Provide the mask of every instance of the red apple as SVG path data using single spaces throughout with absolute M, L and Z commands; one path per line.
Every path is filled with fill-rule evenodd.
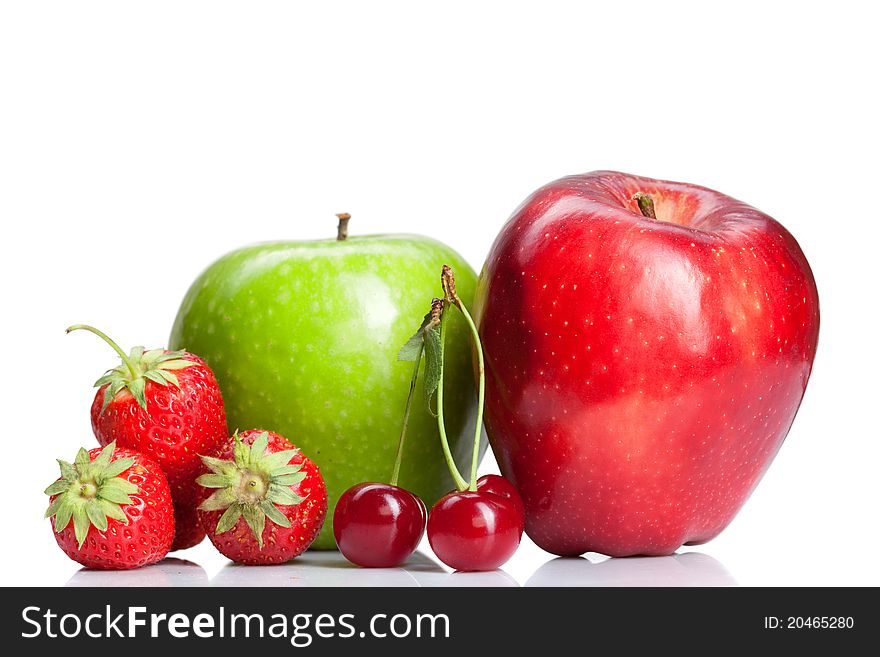
M 795 239 L 774 219 L 742 202 L 703 187 L 604 171 L 562 178 L 538 190 L 517 209 L 495 241 L 479 281 L 474 307 L 487 361 L 486 427 L 502 473 L 518 487 L 525 505 L 527 534 L 543 549 L 562 556 L 594 551 L 614 556 L 672 554 L 680 545 L 705 543 L 722 531 L 747 499 L 785 439 L 805 391 L 815 353 L 819 326 L 818 296 L 811 270 Z

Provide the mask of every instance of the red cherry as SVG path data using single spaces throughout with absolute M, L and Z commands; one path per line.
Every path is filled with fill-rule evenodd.
M 427 530 L 430 545 L 438 558 L 453 569 L 464 571 L 482 571 L 493 570 L 504 564 L 515 552 L 520 542 L 523 530 L 522 514 L 512 499 L 494 493 L 479 491 L 450 492 L 435 504 L 428 517 Z
M 481 477 L 477 480 L 477 490 L 480 492 L 491 493 L 509 499 L 514 503 L 518 510 L 522 525 L 524 528 L 525 516 L 525 511 L 522 499 L 518 491 L 510 481 L 503 476 L 492 474 L 488 474 Z
M 344 556 L 350 561 L 360 566 L 384 568 L 397 566 L 404 561 L 415 551 L 425 531 L 427 512 L 425 505 L 418 496 L 400 487 L 382 483 L 360 483 L 346 490 L 339 499 L 334 513 L 333 530 L 337 545 Z

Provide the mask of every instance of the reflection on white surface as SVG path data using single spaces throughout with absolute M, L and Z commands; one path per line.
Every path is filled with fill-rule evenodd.
M 518 582 L 510 575 L 502 570 L 498 570 L 483 572 L 447 572 L 438 566 L 436 570 L 426 571 L 412 571 L 413 575 L 422 587 L 519 587 Z
M 229 563 L 210 581 L 212 586 L 303 587 L 501 587 L 518 586 L 516 580 L 502 570 L 480 573 L 449 573 L 438 563 L 424 553 L 416 552 L 400 567 L 383 569 L 359 567 L 348 562 L 339 552 L 309 552 L 286 564 L 260 567 L 246 566 Z
M 244 566 L 230 562 L 223 566 L 210 581 L 204 569 L 194 562 L 175 558 L 167 558 L 158 564 L 128 571 L 104 571 L 81 568 L 65 584 L 70 587 L 193 587 L 205 586 L 246 587 L 518 587 L 518 581 L 504 570 L 485 572 L 450 572 L 432 557 L 417 551 L 401 567 L 384 569 L 361 568 L 346 561 L 339 552 L 308 552 L 286 564 L 271 566 Z M 531 587 L 673 586 L 736 586 L 737 582 L 720 562 L 709 555 L 697 552 L 687 552 L 666 557 L 639 557 L 608 559 L 595 554 L 588 558 L 554 558 L 541 565 L 529 578 L 525 585 Z
M 400 568 L 362 568 L 348 562 L 338 551 L 317 551 L 306 553 L 288 563 L 270 566 L 245 566 L 229 562 L 211 581 L 211 586 L 303 587 L 419 587 L 418 583 L 411 570 L 429 570 L 437 565 L 418 551 Z
M 701 586 L 712 587 L 737 586 L 737 582 L 721 563 L 709 555 L 697 552 L 688 552 L 664 557 L 603 558 L 594 562 L 584 558 L 555 558 L 540 566 L 526 583 L 526 587 L 618 587 L 635 586 L 658 587 L 678 587 Z
M 167 558 L 156 564 L 132 570 L 115 571 L 97 570 L 83 568 L 76 572 L 66 583 L 67 587 L 192 587 L 208 586 L 209 582 L 206 572 L 200 565 L 190 561 L 174 558 Z

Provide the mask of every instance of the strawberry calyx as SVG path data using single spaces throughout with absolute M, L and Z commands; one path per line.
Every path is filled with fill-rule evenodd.
M 198 507 L 204 511 L 215 511 L 224 510 L 215 528 L 217 534 L 231 530 L 242 516 L 255 536 L 259 547 L 263 547 L 262 536 L 266 519 L 282 527 L 289 528 L 291 523 L 278 507 L 300 504 L 306 499 L 294 493 L 291 487 L 306 479 L 306 473 L 301 471 L 302 464 L 289 464 L 290 459 L 298 453 L 298 448 L 268 454 L 268 432 L 263 432 L 256 437 L 251 445 L 244 444 L 237 432 L 234 436 L 234 459 L 228 460 L 205 456 L 200 457 L 211 472 L 197 478 L 196 483 L 206 488 L 217 489 Z
M 47 487 L 44 492 L 52 498 L 44 517 L 53 519 L 54 532 L 61 533 L 72 521 L 78 546 L 82 547 L 91 526 L 102 532 L 108 528 L 108 517 L 128 525 L 128 518 L 122 510 L 121 505 L 134 503 L 129 496 L 139 492 L 138 486 L 119 476 L 135 464 L 135 459 L 130 457 L 114 459 L 115 441 L 103 448 L 95 459 L 91 461 L 88 451 L 81 447 L 73 464 L 59 459 L 61 477 Z
M 135 346 L 128 355 L 108 336 L 94 327 L 79 324 L 68 327 L 66 333 L 76 330 L 86 330 L 99 336 L 115 350 L 122 360 L 120 365 L 107 371 L 93 385 L 98 388 L 107 386 L 104 394 L 101 412 L 103 412 L 112 400 L 124 389 L 130 393 L 142 409 L 147 410 L 145 390 L 147 380 L 162 386 L 172 385 L 180 389 L 180 384 L 174 371 L 195 365 L 195 362 L 185 359 L 185 350 L 171 351 L 160 349 L 145 350 L 143 346 Z

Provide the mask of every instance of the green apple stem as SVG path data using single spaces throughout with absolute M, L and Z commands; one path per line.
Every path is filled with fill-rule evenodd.
M 443 407 L 445 344 L 446 321 L 448 302 L 444 301 L 443 306 L 443 311 L 440 316 L 439 337 L 439 379 L 437 389 L 437 411 L 438 425 L 443 453 L 450 473 L 459 491 L 466 490 L 469 486 L 468 482 L 462 477 L 456 465 L 449 446 L 445 425 Z
M 336 215 L 338 219 L 337 236 L 337 241 L 345 241 L 348 237 L 348 226 L 351 216 L 349 213 L 340 213 Z
M 114 341 L 101 331 L 89 325 L 78 324 L 68 327 L 64 333 L 69 333 L 75 330 L 86 330 L 100 337 L 114 349 L 121 358 L 134 379 L 138 376 L 137 368 L 126 353 Z
M 476 491 L 477 472 L 479 457 L 479 449 L 482 432 L 482 423 L 485 395 L 485 372 L 484 357 L 480 337 L 474 321 L 467 309 L 458 296 L 456 290 L 453 271 L 448 265 L 444 265 L 441 276 L 442 286 L 448 302 L 456 307 L 463 315 L 471 332 L 478 358 L 478 403 L 471 463 L 469 490 Z
M 651 195 L 642 192 L 638 192 L 631 197 L 635 200 L 642 215 L 647 218 L 656 219 L 655 209 L 653 199 Z
M 413 399 L 425 344 L 421 344 L 418 350 L 418 354 L 415 360 L 410 386 L 409 393 L 407 398 L 399 441 L 394 465 L 390 481 L 390 485 L 397 486 L 398 482 L 407 428 Z

